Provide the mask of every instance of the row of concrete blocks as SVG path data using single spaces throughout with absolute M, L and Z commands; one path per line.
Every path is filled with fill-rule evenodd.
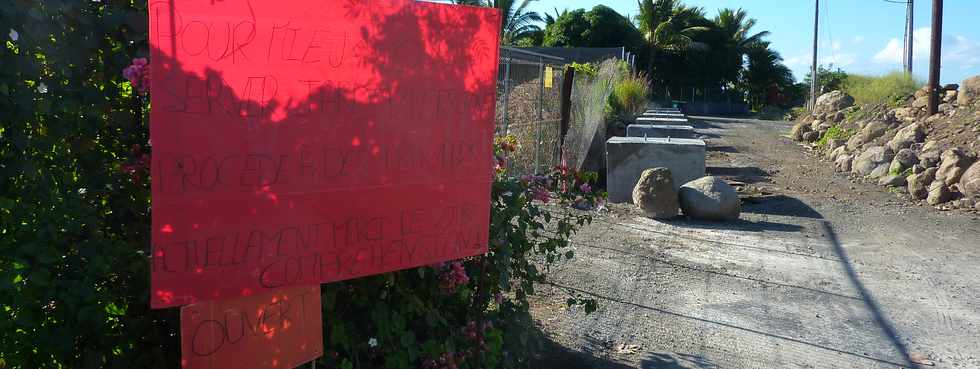
M 632 198 L 632 191 L 644 170 L 657 167 L 665 167 L 670 169 L 675 188 L 705 175 L 706 146 L 704 140 L 694 139 L 694 129 L 690 126 L 670 123 L 687 123 L 687 118 L 675 111 L 663 114 L 679 114 L 680 118 L 651 114 L 650 110 L 645 115 L 638 118 L 636 124 L 627 125 L 627 137 L 612 137 L 606 143 L 606 159 L 608 200 L 613 203 L 631 202 Z

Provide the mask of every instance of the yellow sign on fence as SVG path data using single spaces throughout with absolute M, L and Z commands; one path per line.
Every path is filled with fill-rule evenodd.
M 551 66 L 547 66 L 546 68 L 545 66 L 544 81 L 544 87 L 547 88 L 552 88 L 553 86 L 553 69 Z

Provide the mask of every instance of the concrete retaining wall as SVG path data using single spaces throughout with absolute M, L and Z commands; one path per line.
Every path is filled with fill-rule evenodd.
M 651 125 L 633 124 L 626 127 L 626 137 L 633 137 L 664 138 L 666 137 L 679 138 L 694 138 L 694 129 L 692 126 L 676 125 Z
M 613 137 L 606 141 L 606 154 L 607 188 L 610 202 L 614 203 L 631 202 L 632 191 L 644 170 L 656 167 L 665 167 L 671 170 L 675 189 L 686 182 L 705 176 L 705 144 L 703 140 L 692 139 L 619 137 Z
M 688 123 L 688 119 L 685 117 L 652 117 L 642 116 L 637 118 L 636 119 L 636 124 L 665 125 L 675 125 L 681 123 L 685 124 Z

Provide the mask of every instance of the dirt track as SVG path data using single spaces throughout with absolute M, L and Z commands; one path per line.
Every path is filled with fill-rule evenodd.
M 612 206 L 573 239 L 577 257 L 552 271 L 553 286 L 542 286 L 534 314 L 542 330 L 555 344 L 542 360 L 551 368 L 896 368 L 980 368 L 980 219 L 965 213 L 944 213 L 928 207 L 911 205 L 879 187 L 851 181 L 782 136 L 790 123 L 712 119 L 691 121 L 709 143 L 708 173 L 742 181 L 772 194 L 757 204 L 743 204 L 742 220 L 734 223 L 707 223 L 684 220 L 659 222 L 644 218 L 629 206 Z M 590 315 L 563 307 L 570 290 L 596 298 L 600 309 Z

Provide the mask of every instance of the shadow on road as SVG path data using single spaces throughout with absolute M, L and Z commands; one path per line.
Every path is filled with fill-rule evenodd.
M 715 364 L 702 357 L 694 355 L 675 353 L 653 353 L 641 361 L 641 369 L 703 369 L 718 368 Z
M 832 352 L 840 355 L 844 355 L 902 368 L 910 367 L 917 368 L 908 356 L 907 351 L 903 351 L 906 361 L 902 363 L 882 359 L 862 353 L 850 351 L 844 348 L 837 348 L 787 336 L 732 324 L 699 317 L 656 307 L 632 302 L 599 294 L 593 291 L 557 284 L 550 284 L 556 287 L 574 291 L 603 301 L 622 304 L 645 310 L 652 313 L 667 315 L 676 318 L 691 320 L 712 325 L 720 329 L 731 329 L 740 331 L 744 333 L 759 335 Z M 895 341 L 899 346 L 903 350 L 905 346 Z M 897 336 L 891 338 L 897 339 Z
M 786 232 L 797 232 L 803 230 L 804 227 L 798 225 L 765 221 L 752 221 L 740 219 L 736 221 L 726 222 L 717 222 L 694 220 L 677 220 L 665 222 L 674 226 L 685 228 L 705 229 L 716 230 L 732 230 L 750 232 L 761 232 L 765 231 Z
M 709 152 L 716 152 L 735 153 L 739 152 L 736 147 L 725 145 L 721 145 L 719 146 L 708 146 L 706 150 Z
M 757 204 L 743 202 L 742 212 L 754 214 L 780 216 L 787 216 L 818 219 L 823 219 L 822 215 L 810 206 L 796 198 L 783 195 L 773 195 L 765 198 L 765 200 Z
M 755 183 L 768 181 L 769 173 L 757 167 L 731 167 L 707 166 L 705 169 L 707 175 L 714 176 L 723 177 L 727 179 L 732 179 L 746 183 Z
M 838 256 L 847 276 L 848 280 L 859 293 L 875 323 L 881 330 L 883 335 L 887 338 L 904 360 L 907 367 L 914 368 L 921 368 L 912 359 L 909 352 L 902 339 L 889 320 L 881 310 L 876 300 L 867 289 L 859 277 L 848 257 L 845 249 L 840 242 L 837 235 L 829 221 L 822 221 L 821 223 L 824 233 L 833 247 L 834 251 Z

